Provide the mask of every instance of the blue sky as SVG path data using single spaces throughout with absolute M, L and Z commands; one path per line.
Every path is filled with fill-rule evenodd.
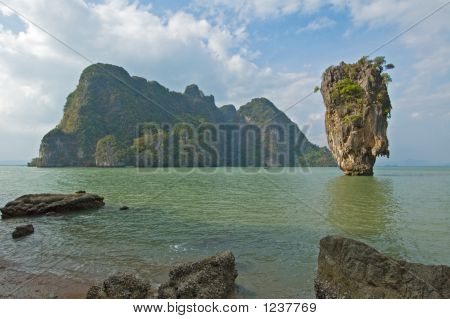
M 309 93 L 315 85 L 320 85 L 320 75 L 326 67 L 341 61 L 352 62 L 367 54 L 446 2 L 445 1 L 341 0 L 259 0 L 130 1 L 122 0 L 100 1 L 67 0 L 63 1 L 39 0 L 5 0 L 6 3 L 94 61 L 121 65 L 132 74 L 155 80 L 173 90 L 180 91 L 189 83 L 197 83 L 206 94 L 214 94 L 218 105 L 233 103 L 238 107 L 254 97 L 264 96 L 270 99 L 282 110 Z M 0 163 L 28 160 L 37 155 L 41 137 L 59 122 L 66 96 L 75 88 L 81 71 L 89 64 L 0 4 Z M 375 54 L 384 56 L 397 67 L 391 73 L 393 80 L 389 89 L 394 110 L 388 131 L 391 146 L 391 159 L 379 159 L 378 164 L 403 164 L 407 163 L 450 164 L 450 9 L 450 4 Z M 323 121 L 324 107 L 319 93 L 286 112 L 315 144 L 326 145 Z

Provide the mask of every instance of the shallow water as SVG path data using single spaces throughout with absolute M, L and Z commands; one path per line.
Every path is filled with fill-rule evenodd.
M 89 191 L 105 196 L 106 207 L 98 211 L 24 219 L 2 220 L 0 224 L 0 257 L 16 263 L 21 271 L 34 272 L 46 271 L 69 278 L 85 278 L 99 280 L 118 270 L 133 271 L 156 282 L 166 281 L 169 266 L 178 262 L 191 261 L 225 250 L 232 250 L 236 257 L 239 275 L 240 297 L 275 298 L 308 298 L 314 296 L 313 288 L 319 239 L 328 234 L 338 234 L 364 241 L 391 256 L 424 263 L 450 264 L 450 168 L 376 168 L 374 177 L 346 177 L 336 168 L 319 168 L 279 172 L 275 169 L 254 171 L 235 168 L 199 169 L 172 169 L 168 171 L 129 168 L 125 169 L 74 168 L 46 169 L 18 167 L 0 167 L 0 206 L 26 193 Z M 10 234 L 16 225 L 32 221 L 36 230 L 34 234 L 19 240 L 12 240 Z M 127 211 L 118 211 L 123 204 L 131 208 Z

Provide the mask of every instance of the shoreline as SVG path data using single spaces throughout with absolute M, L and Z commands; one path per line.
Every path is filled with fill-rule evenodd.
M 96 280 L 91 280 L 79 278 L 75 279 L 51 273 L 47 271 L 40 273 L 31 273 L 15 269 L 15 264 L 0 256 L 0 299 L 84 299 L 90 286 L 96 283 Z

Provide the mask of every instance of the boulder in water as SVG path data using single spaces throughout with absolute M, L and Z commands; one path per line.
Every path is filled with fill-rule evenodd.
M 0 209 L 2 213 L 2 218 L 25 217 L 30 217 L 48 214 L 49 213 L 64 213 L 68 212 L 101 208 L 105 205 L 104 198 L 94 194 L 82 193 L 77 193 L 73 194 L 33 194 L 21 196 L 13 201 L 6 204 L 6 206 Z
M 19 238 L 30 235 L 30 234 L 34 233 L 34 228 L 32 224 L 28 224 L 28 225 L 17 226 L 13 233 L 12 234 L 12 238 L 17 239 L 15 238 Z

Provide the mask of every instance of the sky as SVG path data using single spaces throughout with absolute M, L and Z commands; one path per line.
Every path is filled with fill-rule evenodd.
M 351 63 L 388 43 L 370 57 L 385 56 L 388 63 L 394 63 L 395 69 L 390 72 L 393 82 L 388 86 L 393 108 L 388 130 L 391 159 L 379 159 L 377 163 L 383 165 L 450 164 L 450 2 L 441 0 L 211 0 L 174 1 L 78 0 L 0 0 L 0 163 L 26 162 L 37 155 L 42 137 L 60 121 L 67 95 L 75 89 L 82 70 L 93 62 L 109 63 L 122 66 L 131 74 L 154 80 L 174 91 L 183 91 L 188 84 L 195 83 L 207 94 L 214 95 L 218 106 L 231 103 L 239 107 L 255 97 L 266 97 L 283 111 L 312 91 L 315 86 L 320 84 L 322 72 L 329 66 L 345 61 Z M 321 146 L 326 145 L 324 122 L 325 107 L 318 92 L 287 111 L 288 116 L 299 125 L 311 141 Z M 3 5 L 8 5 L 43 29 L 87 58 L 82 58 L 31 23 Z M 443 5 L 442 9 L 393 41 L 388 42 Z

